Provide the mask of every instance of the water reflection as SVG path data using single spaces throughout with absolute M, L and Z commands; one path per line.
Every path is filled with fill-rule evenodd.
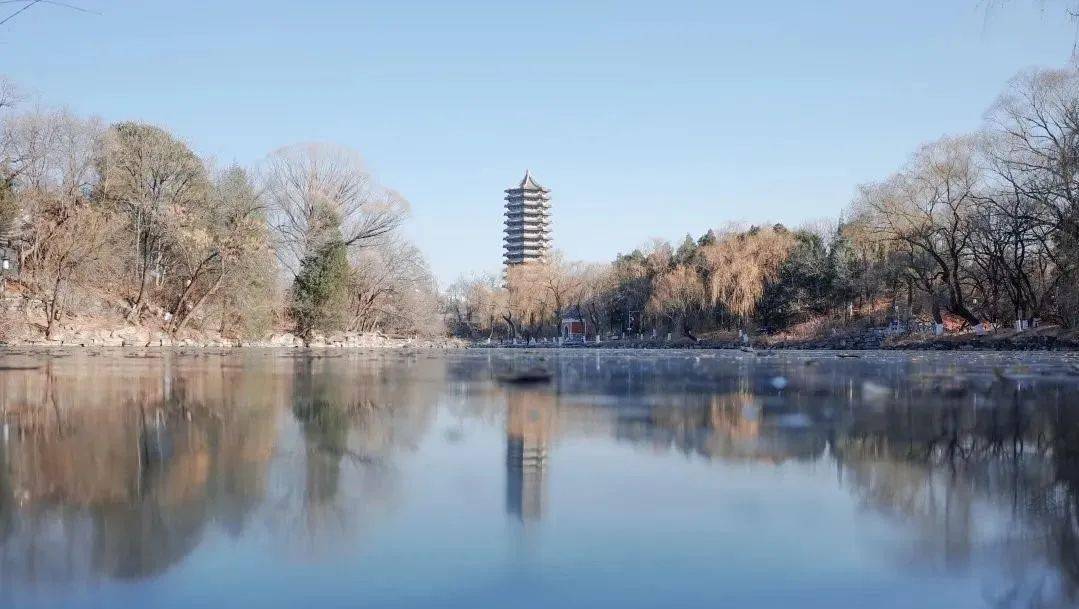
M 428 360 L 422 363 L 406 362 L 403 367 L 412 374 L 400 374 L 400 363 L 371 359 L 357 361 L 338 357 L 291 358 L 291 388 L 288 395 L 292 414 L 300 429 L 302 474 L 288 474 L 281 486 L 285 502 L 294 496 L 295 478 L 302 479 L 302 502 L 278 512 L 302 516 L 302 524 L 286 521 L 280 523 L 283 529 L 301 537 L 308 548 L 331 546 L 356 537 L 359 532 L 393 509 L 400 480 L 394 469 L 394 459 L 397 453 L 416 448 L 434 418 L 438 382 L 418 383 L 413 375 L 424 376 L 433 381 L 442 377 L 440 361 Z
M 99 575 L 120 578 L 140 578 L 166 571 L 196 546 L 208 521 L 215 520 L 231 535 L 241 535 L 247 518 L 265 490 L 265 467 L 275 444 L 275 410 L 257 406 L 269 388 L 239 371 L 218 370 L 216 374 L 183 374 L 184 370 L 161 366 L 134 365 L 135 376 L 114 377 L 107 373 L 113 366 L 91 362 L 77 372 L 49 358 L 37 369 L 4 374 L 2 381 L 4 422 L 0 472 L 0 571 L 5 589 L 20 581 L 63 582 Z
M 546 392 L 511 387 L 507 392 L 506 435 L 506 512 L 522 522 L 538 521 L 542 518 L 546 503 L 546 483 L 549 440 L 555 415 L 555 396 Z
M 511 521 L 557 527 L 558 518 L 587 508 L 572 495 L 551 495 L 561 478 L 618 466 L 599 460 L 559 461 L 564 445 L 629 447 L 626 464 L 646 465 L 651 455 L 683 455 L 660 479 L 640 473 L 641 492 L 689 474 L 689 463 L 706 463 L 718 477 L 744 473 L 778 482 L 756 491 L 781 502 L 788 488 L 764 472 L 781 471 L 792 481 L 827 467 L 836 488 L 861 512 L 890 523 L 888 542 L 871 546 L 893 576 L 977 578 L 979 591 L 962 606 L 1070 606 L 1079 601 L 1079 377 L 1068 360 L 990 356 L 904 356 L 843 360 L 827 355 L 760 356 L 725 354 L 568 353 L 542 361 L 556 373 L 550 386 L 499 386 L 490 375 L 503 358 L 542 357 L 516 353 L 400 353 L 315 356 L 272 352 L 198 356 L 167 352 L 129 356 L 31 352 L 0 357 L 0 603 L 79 604 L 65 593 L 91 581 L 160 581 L 197 558 L 199 550 L 224 538 L 281 553 L 300 563 L 326 556 L 386 556 L 415 531 L 465 526 L 464 515 L 484 509 L 475 502 L 453 517 L 453 497 L 476 489 L 442 480 L 469 480 L 485 468 L 449 465 L 453 454 L 487 450 L 483 433 L 493 432 L 499 450 L 486 462 L 504 461 L 504 505 L 497 506 Z M 449 418 L 473 435 L 435 434 Z M 722 521 L 719 515 L 686 523 L 703 532 Z M 487 522 L 478 517 L 467 525 L 480 537 Z M 624 532 L 619 541 L 632 548 L 637 538 Z

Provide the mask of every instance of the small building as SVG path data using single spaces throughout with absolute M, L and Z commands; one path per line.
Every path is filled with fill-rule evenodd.
M 586 334 L 586 326 L 585 322 L 578 312 L 564 315 L 561 322 L 561 336 L 563 343 L 581 343 L 585 342 Z

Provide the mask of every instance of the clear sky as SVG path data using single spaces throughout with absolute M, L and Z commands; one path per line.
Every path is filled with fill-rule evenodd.
M 110 120 L 140 119 L 168 127 L 201 154 L 252 166 L 275 148 L 301 141 L 332 141 L 359 149 L 380 181 L 407 196 L 414 210 L 408 231 L 424 250 L 440 280 L 501 267 L 502 190 L 518 182 L 527 167 L 553 191 L 555 245 L 573 259 L 604 261 L 655 236 L 676 240 L 731 221 L 797 223 L 838 214 L 848 203 L 857 184 L 893 172 L 921 142 L 977 128 L 986 109 L 1014 73 L 1029 66 L 1063 66 L 1071 54 L 1077 31 L 1057 0 L 1014 0 L 986 11 L 986 0 L 824 0 L 809 2 L 636 1 L 388 0 L 381 2 L 298 0 L 66 0 L 99 16 L 42 2 L 0 27 L 0 70 L 45 101 Z M 17 5 L 1 3 L 0 19 Z

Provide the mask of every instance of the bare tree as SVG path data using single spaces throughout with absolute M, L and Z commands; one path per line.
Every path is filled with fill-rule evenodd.
M 0 75 L 0 110 L 13 107 L 22 99 L 23 95 L 21 91 L 14 82 L 5 76 Z
M 56 228 L 53 237 L 41 251 L 37 275 L 42 290 L 46 319 L 45 336 L 50 339 L 56 322 L 60 320 L 64 312 L 63 301 L 70 283 L 75 283 L 85 287 L 92 285 L 99 279 L 97 266 L 102 256 L 107 255 L 109 245 L 115 231 L 107 215 L 84 205 L 72 210 L 66 222 Z
M 976 161 L 976 142 L 971 138 L 946 138 L 924 147 L 916 153 L 906 168 L 883 182 L 862 187 L 858 204 L 870 211 L 872 229 L 879 239 L 902 244 L 918 260 L 923 253 L 932 266 L 927 270 L 943 287 L 947 295 L 948 310 L 973 325 L 980 321 L 966 305 L 966 273 L 972 253 L 974 230 L 972 216 L 983 177 Z
M 1069 267 L 1066 254 L 1058 245 L 1053 214 L 1047 214 L 1043 203 L 1025 193 L 1018 185 L 1022 179 L 1015 172 L 1012 164 L 1005 161 L 1006 155 L 997 149 L 1002 140 L 989 136 L 985 140 L 987 163 L 992 179 L 978 199 L 979 205 L 973 216 L 975 235 L 972 244 L 973 284 L 985 307 L 995 319 L 1005 318 L 1004 306 L 1009 305 L 1011 318 L 1019 320 L 1030 319 L 1046 311 L 1051 297 Z
M 553 324 L 558 324 L 570 305 L 579 305 L 583 296 L 585 278 L 582 273 L 582 264 L 567 261 L 561 252 L 554 252 L 548 256 L 537 266 L 535 280 L 539 282 L 543 293 L 543 297 L 549 304 L 550 311 L 553 316 Z
M 62 234 L 64 225 L 76 210 L 88 202 L 96 178 L 92 164 L 104 130 L 97 119 L 81 119 L 64 110 L 35 110 L 5 119 L 0 136 L 0 150 L 4 151 L 0 167 L 7 167 L 6 185 L 13 198 L 7 224 L 12 231 L 12 239 L 18 246 L 20 267 L 33 271 L 41 262 L 40 255 L 54 237 Z
M 424 313 L 431 314 L 438 308 L 434 303 L 424 303 L 423 307 L 415 306 L 434 294 L 434 282 L 421 252 L 412 244 L 399 238 L 395 238 L 354 252 L 351 262 L 352 274 L 349 290 L 349 316 L 346 329 L 352 331 L 368 331 L 389 328 L 405 331 L 414 329 L 418 325 L 428 325 L 420 320 Z
M 178 237 L 174 246 L 175 274 L 179 289 L 170 308 L 171 318 L 168 328 L 175 333 L 182 329 L 210 298 L 216 295 L 223 285 L 242 290 L 245 281 L 257 281 L 266 276 L 269 269 L 256 268 L 270 262 L 265 255 L 270 243 L 261 201 L 245 170 L 234 165 L 216 177 L 206 205 L 193 210 L 184 216 L 182 225 L 176 228 Z
M 616 306 L 616 296 L 618 285 L 618 277 L 612 265 L 604 264 L 583 265 L 579 270 L 581 278 L 581 286 L 578 292 L 578 299 L 577 306 L 588 319 L 597 334 L 601 333 L 603 328 L 611 324 L 611 314 Z
M 481 333 L 493 338 L 500 323 L 500 316 L 505 298 L 505 289 L 501 278 L 493 273 L 469 277 L 461 277 L 449 286 L 445 293 L 445 311 L 449 318 L 449 324 L 457 335 L 476 339 Z
M 988 128 L 995 133 L 993 146 L 990 150 L 997 176 L 1015 192 L 1040 204 L 1056 225 L 1056 229 L 1079 241 L 1079 68 L 1023 72 L 1010 82 L 1007 90 L 996 102 L 988 114 Z
M 706 301 L 705 287 L 696 269 L 686 265 L 679 265 L 658 276 L 654 282 L 652 294 L 648 304 L 648 309 L 651 313 L 669 318 L 674 326 L 680 328 L 681 332 L 691 339 L 697 340 L 692 331 L 690 319 L 694 311 L 698 310 Z
M 97 162 L 99 199 L 125 215 L 129 224 L 131 239 L 130 253 L 135 290 L 130 299 L 129 320 L 138 320 L 145 303 L 149 281 L 154 277 L 162 283 L 169 271 L 179 231 L 197 223 L 194 218 L 206 206 L 209 184 L 202 161 L 188 149 L 186 145 L 158 127 L 136 123 L 118 123 L 110 129 Z
M 375 239 L 388 235 L 400 226 L 408 210 L 408 203 L 397 193 L 379 186 L 364 166 L 358 153 L 342 147 L 320 144 L 299 144 L 278 150 L 269 156 L 262 171 L 262 180 L 269 208 L 280 260 L 286 269 L 295 275 L 302 259 L 331 240 L 339 240 L 348 249 L 372 243 Z

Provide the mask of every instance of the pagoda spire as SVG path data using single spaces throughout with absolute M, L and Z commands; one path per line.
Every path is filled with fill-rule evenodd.
M 542 186 L 537 183 L 532 175 L 531 176 L 530 170 L 526 169 L 526 173 L 519 186 L 521 189 L 532 190 L 546 190 Z

